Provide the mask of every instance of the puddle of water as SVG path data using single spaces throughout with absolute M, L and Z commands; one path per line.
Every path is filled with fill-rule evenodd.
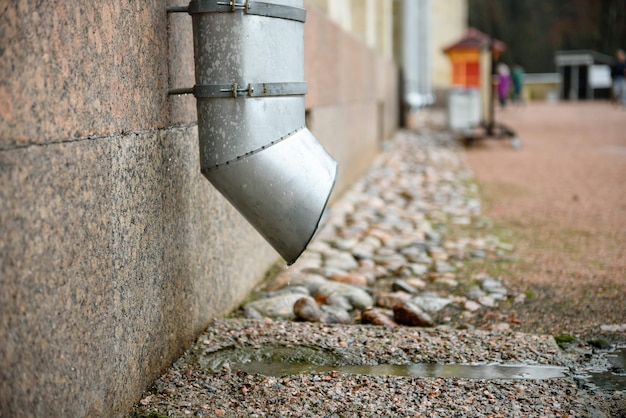
M 626 347 L 622 347 L 608 353 L 603 354 L 604 363 L 595 370 L 588 370 L 589 376 L 588 381 L 600 389 L 610 391 L 621 391 L 626 390 Z
M 227 363 L 231 369 L 244 371 L 248 373 L 275 376 L 312 373 L 325 373 L 334 371 L 349 374 L 363 374 L 376 375 L 483 379 L 541 379 L 562 378 L 568 376 L 568 368 L 540 365 L 522 365 L 484 364 L 478 365 L 456 364 L 437 364 L 431 363 L 400 365 L 381 364 L 377 365 L 354 365 L 338 351 L 310 346 L 287 346 L 275 344 L 261 347 L 231 346 L 198 359 L 201 367 L 217 372 Z
M 261 347 L 239 346 L 231 346 L 215 352 L 207 356 L 202 356 L 196 359 L 199 363 L 200 367 L 209 369 L 215 372 L 219 371 L 226 363 L 232 368 L 243 370 L 240 366 L 246 364 L 258 362 L 272 364 L 307 364 L 313 366 L 336 366 L 345 365 L 347 362 L 344 357 L 335 351 L 318 347 L 302 345 L 294 346 L 288 346 L 277 344 L 267 344 Z
M 333 366 L 315 365 L 304 363 L 279 363 L 256 361 L 233 366 L 238 369 L 253 374 L 260 374 L 272 376 L 280 376 L 296 374 L 333 372 L 334 371 L 349 374 L 356 374 L 445 378 L 492 379 L 543 379 L 562 378 L 567 376 L 567 368 L 553 366 L 505 365 L 496 364 L 482 365 L 436 364 L 390 365 L 353 365 Z

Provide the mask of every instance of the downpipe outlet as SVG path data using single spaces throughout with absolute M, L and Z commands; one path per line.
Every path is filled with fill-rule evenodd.
M 247 220 L 289 264 L 294 263 L 314 236 L 336 180 L 337 164 L 305 126 L 304 31 L 306 12 L 302 7 L 302 0 L 276 0 L 272 2 L 213 0 L 192 0 L 186 10 L 192 16 L 196 83 L 193 89 L 197 104 L 201 172 L 211 183 Z

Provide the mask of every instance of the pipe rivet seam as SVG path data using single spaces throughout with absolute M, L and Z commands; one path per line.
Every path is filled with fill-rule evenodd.
M 205 174 L 218 169 L 224 166 L 228 165 L 232 162 L 236 162 L 241 160 L 241 159 L 249 157 L 266 149 L 290 137 L 305 128 L 304 126 L 289 132 L 289 133 L 258 148 L 247 152 L 230 160 L 210 167 L 204 168 L 200 171 Z

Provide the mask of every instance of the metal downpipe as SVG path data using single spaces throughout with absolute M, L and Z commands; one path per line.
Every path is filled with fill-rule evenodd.
M 201 171 L 204 175 L 275 249 L 290 264 L 295 262 L 315 234 L 334 185 L 337 173 L 337 164 L 305 126 L 304 37 L 303 25 L 306 14 L 301 0 L 275 0 L 271 2 L 212 0 L 192 0 L 187 10 L 192 15 L 196 82 L 193 92 L 197 100 Z

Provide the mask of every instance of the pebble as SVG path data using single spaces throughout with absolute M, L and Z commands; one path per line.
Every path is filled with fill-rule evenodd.
M 246 311 L 255 312 L 265 317 L 285 319 L 291 319 L 294 317 L 293 312 L 293 308 L 296 301 L 302 298 L 302 294 L 294 293 L 289 293 L 257 300 L 247 304 L 244 309 Z
M 398 324 L 409 326 L 426 327 L 430 327 L 434 325 L 434 322 L 430 316 L 418 307 L 408 302 L 407 302 L 396 305 L 393 309 L 394 319 Z
M 375 304 L 373 298 L 366 292 L 360 288 L 347 284 L 329 281 L 324 282 L 317 289 L 317 294 L 314 296 L 321 295 L 326 297 L 336 295 L 345 297 L 354 309 L 366 309 L 371 307 Z
M 410 294 L 414 294 L 418 292 L 418 289 L 407 282 L 403 280 L 395 280 L 392 286 L 392 290 L 397 291 L 405 292 Z
M 505 322 L 498 322 L 500 323 L 491 324 L 489 328 L 493 331 L 499 332 L 503 332 L 511 330 L 510 329 L 510 324 Z
M 401 303 L 410 301 L 411 297 L 411 294 L 401 291 L 397 291 L 392 293 L 381 293 L 376 296 L 376 305 L 383 308 L 391 309 L 395 306 Z
M 478 303 L 486 307 L 495 307 L 496 304 L 494 299 L 490 296 L 489 296 L 486 295 L 479 298 L 478 299 Z
M 495 293 L 506 294 L 507 290 L 503 286 L 501 282 L 495 279 L 490 277 L 485 277 L 481 282 L 481 286 L 486 292 L 491 293 Z
M 469 277 L 461 275 L 464 263 L 476 258 L 499 257 L 513 249 L 510 245 L 487 233 L 485 227 L 490 221 L 480 216 L 480 203 L 476 197 L 477 187 L 466 179 L 471 178 L 455 142 L 428 136 L 401 134 L 385 145 L 386 149 L 374 162 L 367 173 L 330 206 L 325 222 L 298 261 L 266 284 L 267 293 L 257 295 L 265 298 L 244 305 L 244 314 L 250 318 L 270 318 L 331 323 L 353 323 L 360 318 L 365 323 L 395 326 L 399 323 L 415 326 L 434 326 L 436 319 L 440 324 L 449 322 L 451 312 L 460 312 L 461 323 L 482 307 L 495 308 L 501 300 L 524 301 L 523 295 L 515 294 L 500 280 L 485 274 Z M 462 225 L 465 231 L 474 227 L 475 237 L 457 237 L 450 233 L 454 225 Z M 446 310 L 445 316 L 437 314 L 450 304 L 457 309 Z M 466 289 L 461 297 L 459 289 Z
M 296 319 L 305 321 L 310 322 L 319 322 L 322 317 L 322 311 L 314 299 L 308 296 L 306 297 L 302 297 L 296 301 L 293 307 L 293 312 Z
M 310 292 L 307 287 L 303 286 L 294 286 L 288 285 L 278 290 L 260 294 L 259 297 L 262 298 L 270 298 L 283 295 L 289 294 L 293 294 L 310 295 Z
M 414 275 L 419 276 L 426 274 L 428 271 L 428 266 L 424 264 L 421 264 L 413 263 L 409 265 L 409 268 Z M 427 260 L 428 263 L 431 260 Z
M 344 310 L 348 311 L 352 309 L 352 306 L 346 297 L 339 295 L 333 294 L 335 295 L 330 295 L 325 298 L 325 301 L 326 305 L 335 306 L 343 309 Z
M 356 273 L 338 273 L 331 274 L 330 279 L 336 282 L 354 285 L 359 286 L 363 286 L 363 287 L 368 285 L 368 279 L 364 275 Z
M 352 254 L 348 252 L 342 251 L 336 251 L 327 254 L 326 265 L 327 267 L 339 269 L 345 271 L 347 271 L 358 268 L 358 263 Z
M 434 283 L 442 285 L 450 288 L 454 288 L 458 286 L 459 285 L 458 281 L 452 278 L 444 277 L 440 277 L 436 279 L 435 279 Z
M 482 306 L 482 305 L 476 302 L 471 300 L 466 300 L 463 305 L 465 310 L 472 312 L 479 310 Z
M 316 274 L 294 274 L 290 282 L 290 285 L 295 286 L 301 286 L 306 287 L 310 294 L 316 293 L 319 286 L 327 280 L 324 277 Z
M 407 283 L 415 288 L 420 289 L 424 289 L 427 285 L 427 284 L 424 280 L 417 278 L 413 278 L 415 277 L 406 279 L 406 281 Z
M 353 319 L 347 309 L 334 305 L 322 305 L 321 308 L 322 314 L 321 318 L 321 322 L 329 324 L 349 324 L 353 322 Z
M 470 299 L 476 300 L 484 296 L 486 296 L 486 293 L 478 286 L 471 286 L 466 293 L 466 296 Z
M 410 303 L 415 306 L 424 311 L 432 313 L 439 311 L 452 302 L 450 299 L 437 296 L 437 295 L 428 294 L 424 294 L 411 299 Z
M 389 312 L 385 310 L 378 308 L 371 308 L 363 311 L 361 315 L 361 319 L 363 323 L 393 328 L 397 327 L 398 325 L 393 318 L 393 312 Z

